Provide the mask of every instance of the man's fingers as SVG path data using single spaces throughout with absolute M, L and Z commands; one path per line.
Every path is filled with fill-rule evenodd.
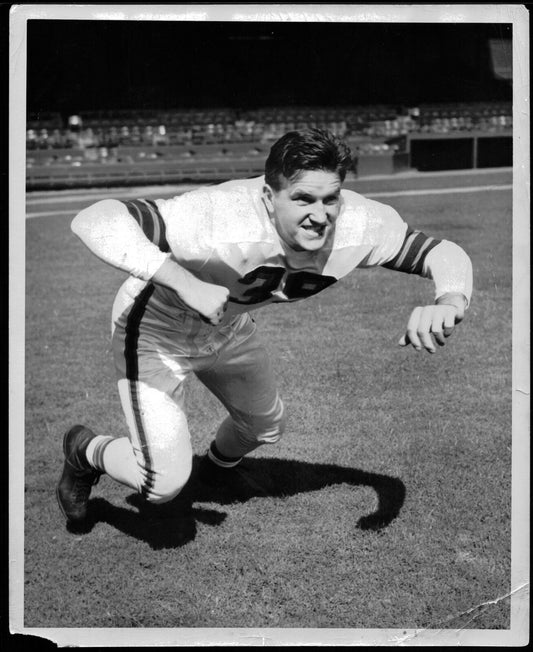
M 431 353 L 436 353 L 436 348 L 433 339 L 430 333 L 423 332 L 419 334 L 419 335 L 422 346 L 426 350 Z
M 425 307 L 421 309 L 417 332 L 423 347 L 430 353 L 435 353 L 436 349 L 431 333 L 431 329 L 433 316 L 432 310 Z
M 445 310 L 437 309 L 434 313 L 431 326 L 431 331 L 436 341 L 439 346 L 444 346 L 446 342 L 445 324 L 448 317 L 448 311 L 447 307 L 443 307 Z
M 411 314 L 407 327 L 405 338 L 406 338 L 406 345 L 409 341 L 416 350 L 421 350 L 422 344 L 419 337 L 417 333 L 420 315 L 422 311 L 422 307 L 416 307 Z
M 202 320 L 215 326 L 220 324 L 224 320 L 224 315 L 228 307 L 229 299 L 229 290 L 222 286 L 218 286 L 204 283 L 204 295 L 195 307 L 199 313 Z
M 217 320 L 217 317 L 206 317 L 200 314 L 200 317 L 202 321 L 206 323 L 214 326 L 218 324 L 219 322 L 219 320 Z
M 436 305 L 449 306 L 455 308 L 454 320 L 452 327 L 462 321 L 465 315 L 465 310 L 468 304 L 468 301 L 464 294 L 453 292 L 448 292 L 437 298 Z
M 205 322 L 215 326 L 221 323 L 224 317 L 224 314 L 226 310 L 226 306 L 222 307 L 214 313 L 209 316 L 205 316 L 199 313 L 201 320 Z
M 417 350 L 424 348 L 431 353 L 436 353 L 436 344 L 443 346 L 446 342 L 446 338 L 450 336 L 453 331 L 456 321 L 457 308 L 452 305 L 443 304 L 439 305 L 433 305 L 415 308 L 411 314 L 405 335 L 399 341 L 399 346 L 405 346 L 410 343 Z
M 449 337 L 453 333 L 456 321 L 456 316 L 453 312 L 453 310 L 446 312 L 444 320 L 444 327 L 443 332 L 445 337 Z
M 210 320 L 211 324 L 216 325 L 220 324 L 223 320 L 226 307 L 221 307 Z

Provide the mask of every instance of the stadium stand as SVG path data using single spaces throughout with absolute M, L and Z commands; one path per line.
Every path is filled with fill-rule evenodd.
M 329 107 L 267 107 L 253 110 L 215 109 L 116 110 L 84 112 L 64 119 L 58 113 L 32 114 L 28 117 L 26 139 L 28 188 L 105 184 L 107 178 L 115 183 L 138 183 L 140 178 L 151 183 L 162 183 L 186 180 L 221 180 L 229 176 L 260 173 L 271 143 L 289 130 L 308 127 L 326 128 L 346 140 L 354 153 L 354 173 L 360 176 L 393 172 L 405 169 L 445 169 L 438 166 L 467 167 L 508 165 L 511 156 L 512 106 L 507 102 L 481 103 L 427 104 L 416 107 L 371 106 Z M 440 150 L 457 154 L 435 156 Z

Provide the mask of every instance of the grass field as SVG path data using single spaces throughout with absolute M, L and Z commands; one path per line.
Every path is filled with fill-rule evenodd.
M 357 271 L 319 296 L 288 306 L 277 305 L 254 315 L 275 365 L 290 419 L 285 437 L 277 446 L 260 448 L 248 459 L 244 487 L 207 490 L 193 480 L 162 516 L 144 511 L 130 491 L 104 477 L 94 490 L 90 509 L 94 524 L 87 534 L 68 533 L 53 492 L 62 466 L 62 433 L 74 423 L 83 422 L 100 434 L 127 434 L 116 391 L 110 349 L 110 307 L 123 275 L 97 261 L 70 233 L 68 215 L 27 220 L 24 626 L 28 627 L 355 628 L 505 629 L 510 627 L 509 599 L 491 602 L 511 591 L 511 373 L 512 223 L 510 190 L 386 198 L 410 224 L 431 235 L 452 239 L 465 248 L 474 261 L 475 293 L 467 318 L 446 346 L 433 356 L 396 346 L 413 306 L 433 298 L 431 282 L 382 269 Z M 194 451 L 202 455 L 224 411 L 195 378 L 190 381 L 187 397 Z

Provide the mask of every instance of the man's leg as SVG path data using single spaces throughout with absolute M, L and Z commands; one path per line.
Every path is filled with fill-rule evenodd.
M 60 506 L 67 520 L 72 522 L 81 521 L 85 518 L 91 488 L 103 472 L 118 482 L 136 490 L 150 502 L 158 504 L 172 500 L 186 484 L 192 470 L 192 451 L 186 417 L 181 402 L 171 395 L 144 382 L 121 379 L 118 384 L 123 408 L 131 436 L 116 438 L 94 434 L 89 429 L 77 427 L 70 430 L 65 437 L 65 462 L 63 474 L 58 487 L 57 493 Z
M 269 356 L 259 340 L 252 320 L 248 317 L 242 327 L 238 329 L 228 344 L 222 349 L 215 365 L 208 370 L 196 372 L 197 376 L 206 386 L 225 406 L 229 414 L 218 429 L 210 457 L 221 466 L 231 466 L 238 462 L 243 456 L 265 443 L 276 443 L 282 435 L 285 425 L 284 407 L 278 392 Z
M 102 454 L 101 464 L 105 472 L 116 480 L 137 490 L 150 502 L 161 503 L 169 501 L 179 493 L 188 480 L 192 467 L 192 451 L 187 421 L 183 407 L 181 386 L 171 394 L 146 382 L 123 379 L 118 382 L 119 392 L 130 435 L 127 448 L 123 438 L 109 444 Z
M 191 364 L 182 356 L 162 353 L 171 344 L 160 339 L 153 342 L 154 334 L 142 335 L 133 329 L 117 327 L 113 335 L 113 345 L 119 392 L 129 431 L 129 437 L 116 438 L 94 434 L 86 428 L 69 430 L 64 439 L 65 461 L 62 477 L 57 488 L 58 503 L 69 521 L 84 520 L 91 487 L 103 472 L 115 480 L 138 491 L 149 501 L 155 503 L 167 502 L 177 495 L 188 480 L 192 467 L 192 451 L 188 427 L 183 405 L 183 385 Z M 131 337 L 132 329 L 136 337 Z

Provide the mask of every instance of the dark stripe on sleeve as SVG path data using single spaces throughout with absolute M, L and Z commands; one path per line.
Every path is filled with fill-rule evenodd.
M 430 251 L 436 247 L 442 240 L 433 239 L 424 250 L 422 254 L 418 260 L 414 265 L 411 273 L 414 274 L 421 275 L 423 271 L 423 268 L 426 257 Z
M 425 259 L 428 253 L 442 241 L 427 237 L 424 233 L 412 229 L 408 229 L 404 241 L 400 250 L 396 256 L 388 262 L 383 264 L 383 267 L 406 273 L 419 275 L 422 273 Z
M 138 202 L 134 201 L 124 200 L 119 200 L 124 204 L 128 210 L 130 214 L 136 221 L 143 230 L 144 232 L 144 226 L 142 216 Z
M 415 236 L 408 249 L 407 249 L 405 257 L 401 263 L 400 267 L 408 273 L 412 273 L 413 264 L 421 248 L 427 240 L 426 236 L 422 233 L 418 232 L 417 234 L 415 231 Z
M 169 252 L 170 248 L 165 234 L 166 228 L 162 217 L 154 201 L 150 200 L 121 200 L 133 217 L 142 229 L 148 239 L 159 247 L 162 252 Z
M 405 235 L 404 241 L 399 251 L 396 256 L 386 263 L 381 266 L 391 269 L 396 269 L 396 265 L 397 265 L 404 252 L 404 248 L 407 246 L 407 242 L 408 238 L 412 235 L 414 231 L 409 227 Z
M 152 200 L 145 200 L 148 205 L 152 208 L 154 218 L 157 222 L 159 226 L 159 245 L 158 245 L 163 252 L 170 252 L 170 247 L 166 238 L 166 226 L 164 221 L 161 215 L 156 203 Z

